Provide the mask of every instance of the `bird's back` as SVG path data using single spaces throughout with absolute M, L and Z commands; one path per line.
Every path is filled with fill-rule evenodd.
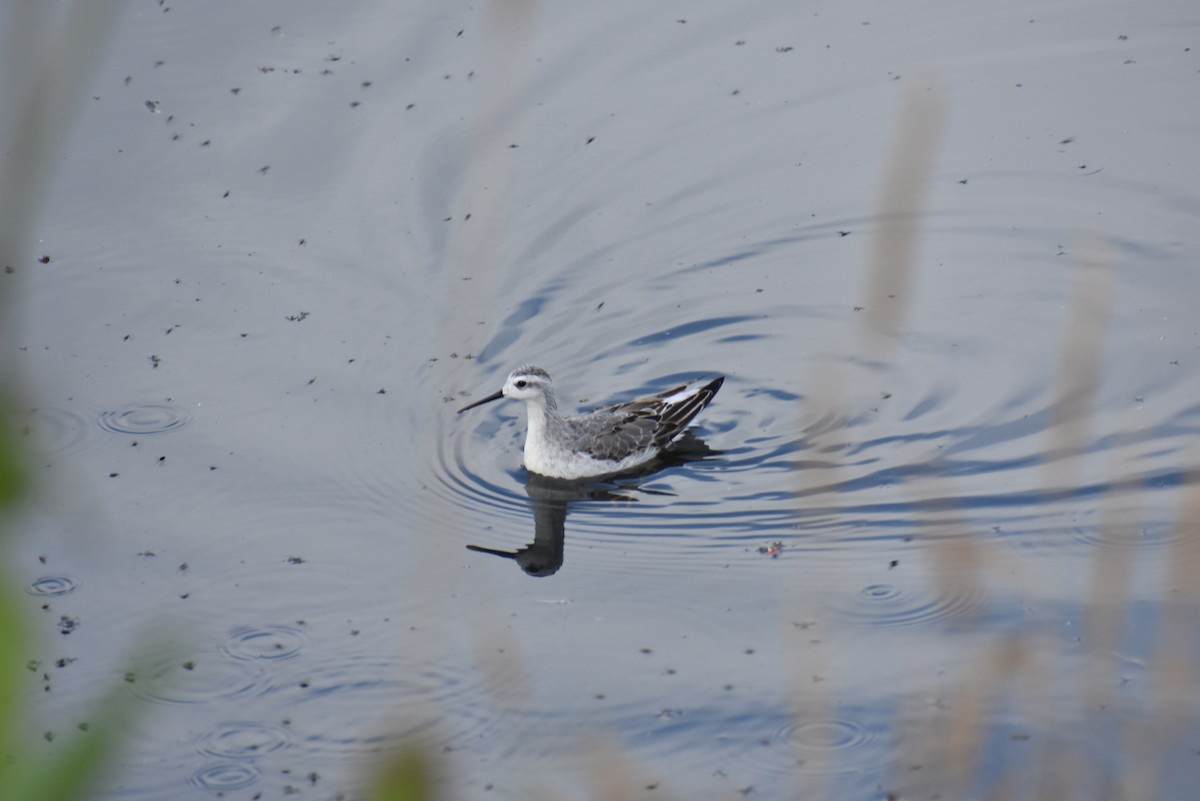
M 648 458 L 669 444 L 713 398 L 723 383 L 725 377 L 719 377 L 704 385 L 684 384 L 651 397 L 628 402 L 567 419 L 577 450 L 599 460 L 621 461 L 644 452 Z

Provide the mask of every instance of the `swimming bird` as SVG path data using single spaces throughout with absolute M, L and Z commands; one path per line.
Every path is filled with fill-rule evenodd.
M 507 378 L 501 390 L 466 406 L 459 413 L 505 397 L 525 401 L 528 423 L 524 452 L 524 465 L 532 473 L 551 478 L 571 480 L 612 475 L 631 470 L 654 459 L 714 397 L 724 381 L 723 375 L 711 381 L 684 384 L 651 397 L 623 403 L 568 417 L 559 413 L 550 374 L 539 366 L 527 365 L 514 370 Z

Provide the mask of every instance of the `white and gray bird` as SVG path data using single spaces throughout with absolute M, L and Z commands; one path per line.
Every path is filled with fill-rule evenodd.
M 459 410 L 459 414 L 477 406 L 506 397 L 525 401 L 528 423 L 524 452 L 524 465 L 530 472 L 550 478 L 571 480 L 612 475 L 632 470 L 654 459 L 714 397 L 724 381 L 723 375 L 710 381 L 685 384 L 651 397 L 623 403 L 568 417 L 560 414 L 549 374 L 540 367 L 530 365 L 518 368 L 511 373 L 500 390 Z

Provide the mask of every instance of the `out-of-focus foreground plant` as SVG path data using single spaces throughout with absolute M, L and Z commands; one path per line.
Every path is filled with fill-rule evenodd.
M 53 753 L 38 753 L 36 747 L 41 738 L 32 734 L 25 708 L 26 695 L 30 689 L 27 656 L 33 652 L 33 640 L 20 606 L 20 597 L 4 562 L 0 558 L 0 798 L 4 801 L 70 801 L 78 798 L 94 783 L 102 766 L 117 742 L 112 734 L 128 705 L 114 692 L 100 706 L 86 727 Z M 0 535 L 6 544 L 12 533 L 13 511 L 30 491 L 29 455 L 14 426 L 11 413 L 0 411 Z
M 109 688 L 78 729 L 47 746 L 31 702 L 39 695 L 28 668 L 37 646 L 8 562 L 13 537 L 19 536 L 18 512 L 32 495 L 34 454 L 13 413 L 28 402 L 12 344 L 19 328 L 21 271 L 10 266 L 28 264 L 34 231 L 51 184 L 53 166 L 61 155 L 62 131 L 70 128 L 124 8 L 124 3 L 73 0 L 57 3 L 36 3 L 25 0 L 0 1 L 0 106 L 6 110 L 0 118 L 0 265 L 4 265 L 0 290 L 0 801 L 77 801 L 87 798 L 114 769 L 125 719 L 135 711 L 133 700 L 117 687 Z M 377 801 L 426 801 L 433 797 L 433 764 L 424 750 L 407 748 L 382 765 L 370 784 L 369 796 Z M 134 666 L 143 660 L 150 645 L 128 656 Z

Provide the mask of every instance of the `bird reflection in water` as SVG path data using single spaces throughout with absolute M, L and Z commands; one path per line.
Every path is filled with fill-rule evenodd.
M 512 551 L 473 545 L 465 546 L 472 551 L 513 559 L 527 575 L 538 577 L 554 575 L 564 562 L 565 522 L 571 504 L 584 501 L 626 503 L 636 502 L 636 494 L 668 495 L 672 493 L 640 487 L 636 482 L 669 468 L 706 459 L 721 453 L 711 449 L 689 429 L 652 461 L 635 472 L 624 474 L 609 481 L 552 479 L 529 473 L 525 488 L 530 500 L 534 524 L 534 540 L 522 548 Z

